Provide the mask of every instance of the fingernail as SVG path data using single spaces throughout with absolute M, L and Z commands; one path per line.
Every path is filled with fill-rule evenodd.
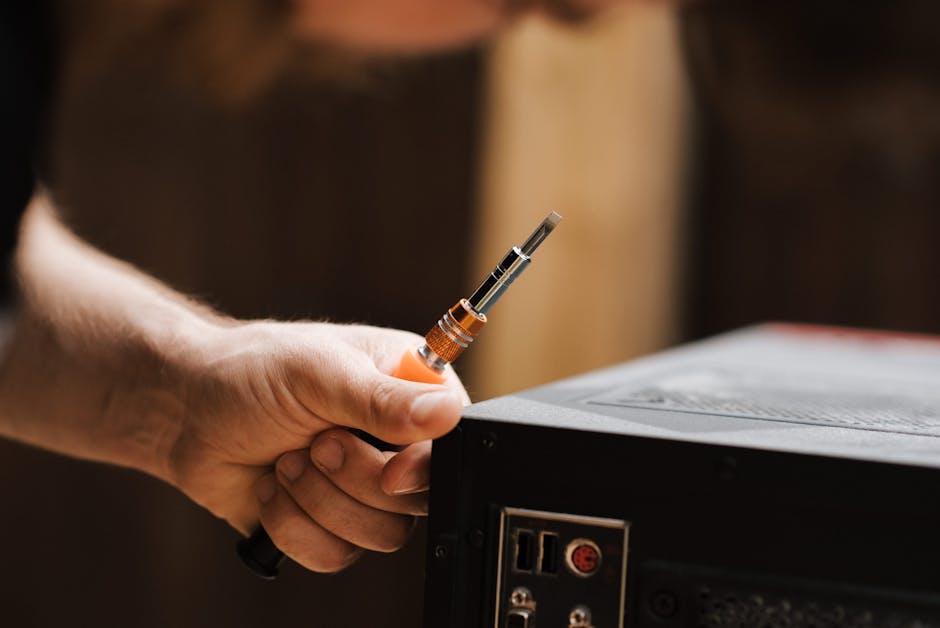
M 311 456 L 316 464 L 330 472 L 336 473 L 342 466 L 344 461 L 344 450 L 342 444 L 335 438 L 326 438 L 316 441 L 311 448 Z
M 262 504 L 266 504 L 274 498 L 277 490 L 277 482 L 272 473 L 264 476 L 256 482 L 255 489 L 256 496 Z
M 286 454 L 280 458 L 277 464 L 278 469 L 289 481 L 293 481 L 299 478 L 303 472 L 306 466 L 306 462 L 304 453 L 300 451 L 295 451 Z
M 433 392 L 421 395 L 414 400 L 411 407 L 411 419 L 413 423 L 421 425 L 428 422 L 436 415 L 440 415 L 444 407 L 449 406 L 459 409 L 462 405 L 454 394 L 449 392 Z
M 424 478 L 414 471 L 409 471 L 402 476 L 392 492 L 395 495 L 409 494 L 425 490 L 427 486 Z

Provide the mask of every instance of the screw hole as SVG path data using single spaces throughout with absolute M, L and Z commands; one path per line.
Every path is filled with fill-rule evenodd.
M 677 612 L 679 603 L 676 595 L 668 591 L 660 591 L 653 594 L 650 599 L 650 608 L 655 615 L 661 618 L 668 618 L 673 616 Z

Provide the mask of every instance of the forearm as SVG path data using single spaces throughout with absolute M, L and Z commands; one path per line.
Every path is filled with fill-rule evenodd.
M 179 431 L 184 411 L 184 383 L 200 365 L 199 346 L 225 325 L 225 321 L 208 310 L 194 304 L 132 268 L 97 251 L 72 235 L 57 221 L 46 199 L 35 199 L 24 218 L 16 264 L 21 293 L 13 334 L 0 367 L 0 434 L 70 455 L 133 467 L 169 480 L 168 453 Z

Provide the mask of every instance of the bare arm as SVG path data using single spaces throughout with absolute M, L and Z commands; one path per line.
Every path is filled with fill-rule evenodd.
M 37 198 L 25 215 L 16 262 L 22 295 L 14 332 L 0 367 L 0 435 L 75 456 L 135 468 L 165 480 L 245 533 L 261 518 L 282 550 L 310 568 L 327 571 L 343 567 L 363 548 L 389 551 L 404 542 L 413 516 L 424 510 L 428 444 L 421 443 L 388 465 L 384 455 L 331 428 L 342 426 L 362 428 L 389 442 L 414 443 L 446 433 L 456 423 L 465 392 L 452 374 L 446 386 L 409 383 L 388 376 L 402 352 L 418 341 L 414 334 L 372 327 L 318 323 L 241 322 L 228 319 L 190 301 L 129 266 L 92 249 L 58 223 L 46 199 Z M 345 445 L 342 469 L 312 462 L 307 450 L 313 442 Z M 399 481 L 412 484 L 405 495 L 392 495 Z M 271 472 L 279 457 L 278 474 Z
M 183 407 L 179 390 L 186 372 L 198 368 L 201 340 L 216 335 L 225 325 L 223 318 L 190 303 L 134 269 L 91 248 L 60 225 L 44 199 L 35 200 L 24 217 L 15 265 L 21 293 L 14 334 L 0 370 L 0 434 L 74 456 L 136 468 L 169 481 L 169 452 L 180 433 Z

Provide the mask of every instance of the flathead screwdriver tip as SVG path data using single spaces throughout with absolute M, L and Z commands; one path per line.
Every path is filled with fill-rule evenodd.
M 524 243 L 521 248 L 522 253 L 530 257 L 535 250 L 554 229 L 563 217 L 556 212 L 552 211 L 542 222 Z

